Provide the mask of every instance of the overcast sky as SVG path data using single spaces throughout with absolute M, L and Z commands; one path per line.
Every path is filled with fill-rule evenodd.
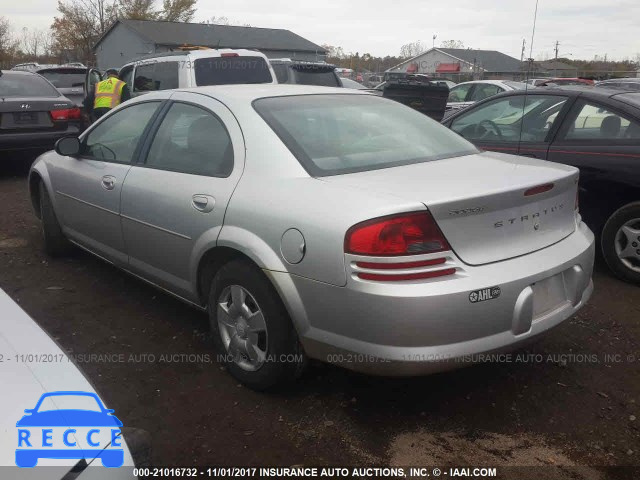
M 431 47 L 433 35 L 437 35 L 435 45 L 450 39 L 461 40 L 467 47 L 498 50 L 520 59 L 522 40 L 527 39 L 526 56 L 529 56 L 535 5 L 535 0 L 457 0 L 453 1 L 433 0 L 323 0 L 319 2 L 298 2 L 290 0 L 199 0 L 194 21 L 202 21 L 215 16 L 225 16 L 234 21 L 252 26 L 288 29 L 318 44 L 341 46 L 347 52 L 370 53 L 374 55 L 397 55 L 403 44 L 420 40 Z M 603 56 L 607 54 L 609 59 L 635 58 L 640 51 L 640 2 L 636 0 L 540 0 L 533 54 L 535 58 L 554 55 L 555 40 L 560 42 L 559 55 L 571 58 L 593 59 L 595 55 Z M 56 0 L 0 0 L 0 15 L 8 17 L 17 33 L 23 27 L 47 29 L 56 13 Z

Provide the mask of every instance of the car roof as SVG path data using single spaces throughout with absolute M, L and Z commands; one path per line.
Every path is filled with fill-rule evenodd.
M 35 72 L 38 73 L 44 71 L 70 70 L 85 71 L 89 68 L 87 67 L 75 66 L 63 65 L 59 65 L 57 66 L 52 66 L 40 68 L 36 69 Z
M 353 89 L 347 89 L 336 87 L 329 87 L 305 85 L 285 84 L 242 84 L 238 85 L 229 85 L 207 86 L 196 87 L 184 89 L 178 89 L 178 91 L 197 93 L 213 97 L 222 101 L 228 100 L 235 101 L 246 101 L 250 102 L 259 98 L 304 95 L 335 94 L 365 94 Z
M 0 70 L 2 72 L 2 76 L 7 74 L 12 75 L 36 75 L 36 73 L 32 71 L 22 70 Z
M 146 55 L 137 58 L 132 61 L 125 64 L 120 68 L 139 62 L 143 62 L 147 60 L 152 60 L 158 58 L 173 57 L 171 56 L 182 57 L 189 57 L 194 59 L 218 57 L 225 53 L 236 53 L 240 56 L 257 56 L 267 58 L 264 54 L 256 50 L 240 49 L 226 49 L 187 50 L 183 51 L 181 50 L 169 52 L 164 52 Z

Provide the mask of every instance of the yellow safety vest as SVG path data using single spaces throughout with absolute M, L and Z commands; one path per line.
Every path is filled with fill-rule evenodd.
M 121 101 L 121 94 L 123 89 L 126 84 L 121 80 L 113 78 L 109 78 L 99 82 L 95 86 L 95 91 L 94 108 L 115 108 Z

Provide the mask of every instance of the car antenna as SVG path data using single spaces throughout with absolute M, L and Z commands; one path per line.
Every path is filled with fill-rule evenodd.
M 530 46 L 530 55 L 527 61 L 527 67 L 525 83 L 525 94 L 523 103 L 522 108 L 522 115 L 520 121 L 520 128 L 519 135 L 518 148 L 519 150 L 522 137 L 522 132 L 524 125 L 524 118 L 529 86 L 527 82 L 529 79 L 533 62 L 533 46 L 534 42 L 536 25 L 538 8 L 539 0 L 536 0 L 534 14 L 532 32 Z

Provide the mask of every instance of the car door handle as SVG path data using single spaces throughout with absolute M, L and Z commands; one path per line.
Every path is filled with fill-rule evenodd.
M 192 206 L 197 210 L 203 213 L 209 213 L 214 209 L 215 205 L 215 200 L 212 196 L 199 194 L 197 194 L 192 196 Z
M 109 190 L 113 190 L 115 187 L 116 182 L 116 178 L 110 175 L 109 175 L 102 177 L 101 184 L 104 189 Z

